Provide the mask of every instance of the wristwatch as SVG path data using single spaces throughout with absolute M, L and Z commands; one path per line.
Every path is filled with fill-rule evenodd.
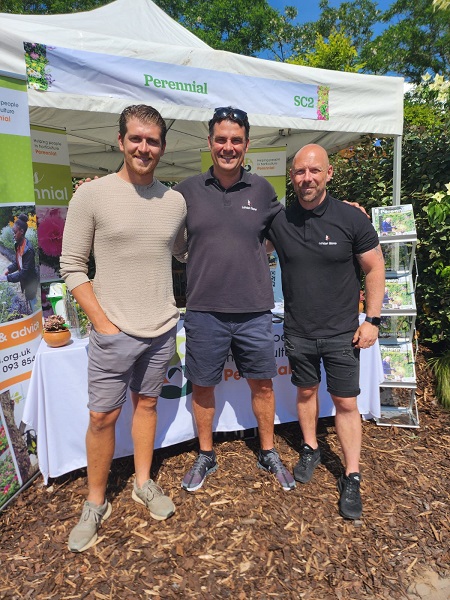
M 379 317 L 372 317 L 366 316 L 365 319 L 366 322 L 370 322 L 369 323 L 378 327 L 380 326 L 381 320 Z

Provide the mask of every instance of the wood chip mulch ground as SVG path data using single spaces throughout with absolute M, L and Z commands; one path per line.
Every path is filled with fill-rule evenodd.
M 338 516 L 336 481 L 342 468 L 333 419 L 320 420 L 320 442 L 325 458 L 310 484 L 298 486 L 293 492 L 282 492 L 273 477 L 256 468 L 257 440 L 221 440 L 215 445 L 220 467 L 197 493 L 190 494 L 180 489 L 181 478 L 197 453 L 193 443 L 156 452 L 154 477 L 172 497 L 178 511 L 166 522 L 155 522 L 131 498 L 133 467 L 131 458 L 113 461 L 108 492 L 114 511 L 101 530 L 98 544 L 83 554 L 74 555 L 67 550 L 67 535 L 78 519 L 86 491 L 86 475 L 84 469 L 54 480 L 44 487 L 41 476 L 0 514 L 0 597 L 15 600 L 124 599 L 265 599 L 343 600 L 408 598 L 408 589 L 424 569 L 449 577 L 450 547 L 450 413 L 437 406 L 433 393 L 433 382 L 421 350 L 417 362 L 420 429 L 381 427 L 372 422 L 364 422 L 362 459 L 364 515 L 361 521 L 349 522 Z M 276 444 L 283 458 L 291 469 L 297 460 L 301 439 L 297 423 L 276 426 Z

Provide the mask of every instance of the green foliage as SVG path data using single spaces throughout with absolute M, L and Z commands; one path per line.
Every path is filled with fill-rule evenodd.
M 364 65 L 357 62 L 358 54 L 350 39 L 344 33 L 338 32 L 334 29 L 331 33 L 327 42 L 321 34 L 316 34 L 316 44 L 314 50 L 309 52 L 305 56 L 297 55 L 292 57 L 286 61 L 288 63 L 326 69 L 350 72 L 358 72 Z
M 356 0 L 343 2 L 337 7 L 330 7 L 328 0 L 321 0 L 319 4 L 321 12 L 318 20 L 300 25 L 299 30 L 291 32 L 297 34 L 297 39 L 292 40 L 293 51 L 296 56 L 305 56 L 314 52 L 318 34 L 325 40 L 329 40 L 334 31 L 351 40 L 351 44 L 359 55 L 362 50 L 369 42 L 373 35 L 373 27 L 380 17 L 382 12 L 377 10 L 377 3 L 371 0 Z
M 76 1 L 68 0 L 49 0 L 45 2 L 37 2 L 26 0 L 0 0 L 0 12 L 8 13 L 27 14 L 59 14 L 72 13 L 91 10 L 107 4 L 112 0 L 80 0 Z
M 434 8 L 439 9 L 446 9 L 450 7 L 450 0 L 433 0 L 433 4 Z
M 267 47 L 270 48 L 274 55 L 276 60 L 285 61 L 288 55 L 292 54 L 292 46 L 300 39 L 302 39 L 302 26 L 298 25 L 294 25 L 293 21 L 297 18 L 298 12 L 296 8 L 292 6 L 286 6 L 284 10 L 284 14 L 280 14 L 273 18 L 271 24 L 271 30 L 268 35 L 267 40 Z
M 246 55 L 254 55 L 269 48 L 268 43 L 268 36 L 273 30 L 274 25 L 279 22 L 280 14 L 270 6 L 266 0 L 235 0 L 229 3 L 222 0 L 155 0 L 157 4 L 169 15 L 213 48 Z
M 441 218 L 438 224 L 433 215 L 440 216 L 431 210 L 432 221 L 429 220 L 429 208 L 436 201 L 435 194 L 447 189 L 450 169 L 450 142 L 448 134 L 450 120 L 448 116 L 441 121 L 435 122 L 432 128 L 419 127 L 414 123 L 405 123 L 402 157 L 402 204 L 413 204 L 418 234 L 417 257 L 418 266 L 417 301 L 418 310 L 417 327 L 421 341 L 443 348 L 450 348 L 450 276 L 450 224 Z M 359 202 L 369 212 L 372 207 L 392 204 L 392 184 L 393 144 L 391 140 L 383 140 L 381 147 L 374 146 L 374 138 L 366 137 L 352 148 L 331 158 L 335 171 L 329 186 L 331 192 L 337 197 Z
M 7 225 L 1 229 L 0 236 L 0 244 L 10 251 L 15 252 L 15 245 L 13 231 L 11 226 Z
M 392 22 L 383 33 L 367 45 L 362 52 L 361 57 L 370 71 L 381 74 L 392 72 L 402 75 L 413 82 L 419 83 L 424 72 L 440 73 L 445 76 L 449 76 L 450 58 L 450 12 L 446 10 L 435 10 L 430 0 L 398 0 L 382 15 L 382 20 L 386 23 Z
M 443 406 L 450 409 L 450 350 L 440 356 L 436 356 L 429 359 L 429 363 L 436 378 L 436 396 Z
M 35 229 L 29 228 L 28 229 L 25 235 L 25 236 L 29 241 L 32 245 L 35 252 L 35 255 L 38 256 L 38 241 L 37 232 Z

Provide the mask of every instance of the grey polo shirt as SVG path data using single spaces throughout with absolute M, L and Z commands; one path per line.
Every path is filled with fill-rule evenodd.
M 263 241 L 266 235 L 266 230 L 275 216 L 282 208 L 271 185 L 262 177 L 242 170 L 241 179 L 229 189 L 224 189 L 213 175 L 211 168 L 207 173 L 190 177 L 173 188 L 185 197 L 187 208 L 188 253 L 187 270 L 187 306 L 188 310 L 228 313 L 264 312 L 274 307 L 273 292 L 267 257 Z

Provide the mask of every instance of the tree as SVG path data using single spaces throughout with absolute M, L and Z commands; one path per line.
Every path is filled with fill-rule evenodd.
M 450 7 L 450 0 L 433 0 L 433 6 L 439 9 L 446 9 Z
M 284 14 L 280 14 L 272 20 L 272 30 L 269 34 L 267 40 L 267 44 L 271 51 L 274 55 L 275 59 L 284 62 L 287 58 L 287 56 L 292 54 L 292 47 L 301 36 L 302 26 L 294 25 L 293 22 L 296 19 L 298 12 L 296 8 L 292 6 L 286 6 L 284 10 Z
M 377 10 L 375 1 L 369 0 L 357 0 L 342 2 L 339 7 L 330 7 L 328 0 L 320 0 L 319 5 L 321 12 L 319 19 L 314 22 L 309 22 L 301 25 L 297 31 L 297 39 L 292 41 L 293 50 L 296 55 L 305 56 L 315 51 L 318 34 L 326 41 L 336 32 L 351 40 L 351 44 L 359 54 L 371 39 L 373 35 L 373 26 L 381 18 L 381 11 Z
M 351 40 L 342 33 L 332 30 L 327 43 L 321 34 L 317 34 L 314 51 L 309 52 L 304 56 L 296 55 L 285 61 L 289 63 L 319 68 L 350 72 L 357 72 L 364 66 L 357 62 L 358 53 L 355 47 L 352 45 Z
M 364 49 L 361 56 L 367 67 L 372 72 L 382 74 L 392 72 L 402 75 L 413 82 L 420 83 L 422 74 L 426 72 L 448 76 L 450 72 L 450 11 L 444 10 L 436 10 L 430 0 L 397 0 L 382 16 L 383 22 L 388 23 L 396 19 L 387 29 Z
M 0 0 L 0 12 L 20 14 L 64 14 L 91 10 L 109 3 L 112 0 L 49 0 L 45 2 L 39 2 L 27 0 Z
M 270 7 L 266 0 L 235 0 L 229 3 L 222 0 L 156 0 L 157 4 L 169 15 L 213 48 L 246 55 L 255 55 L 264 50 L 269 49 L 269 36 L 280 21 L 280 15 L 276 10 Z

